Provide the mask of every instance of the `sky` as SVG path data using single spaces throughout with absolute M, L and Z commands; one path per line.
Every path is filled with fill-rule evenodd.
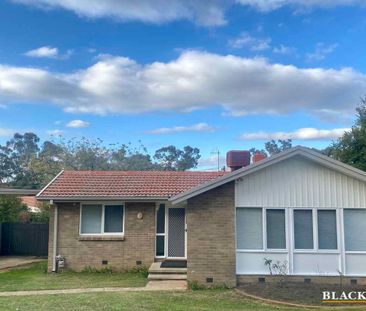
M 199 169 L 216 169 L 216 150 L 220 151 L 222 165 L 226 151 L 234 149 L 262 148 L 265 142 L 271 139 L 292 139 L 294 145 L 324 148 L 350 128 L 355 120 L 355 110 L 362 96 L 366 95 L 366 5 L 364 0 L 176 0 L 139 1 L 126 0 L 2 0 L 0 4 L 0 143 L 4 143 L 16 132 L 34 131 L 42 140 L 79 137 L 100 138 L 106 143 L 143 143 L 152 154 L 157 149 L 171 144 L 181 148 L 187 145 L 198 147 L 202 153 Z

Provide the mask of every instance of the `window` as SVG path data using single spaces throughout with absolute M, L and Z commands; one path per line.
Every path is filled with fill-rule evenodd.
M 267 249 L 286 249 L 286 245 L 285 214 L 285 210 L 281 209 L 266 209 L 266 216 L 267 238 Z
M 360 210 L 356 209 L 344 209 L 344 220 L 345 242 L 345 251 L 366 251 L 366 236 L 365 232 L 366 216 L 366 210 L 364 209 Z
M 124 206 L 115 204 L 106 205 L 100 204 L 83 204 L 81 208 L 81 219 L 80 234 L 123 234 L 123 228 Z
M 337 232 L 336 211 L 334 210 L 317 210 L 318 226 L 318 248 L 321 250 L 333 250 L 337 249 Z
M 237 239 L 237 249 L 263 249 L 263 235 L 262 212 L 262 208 L 238 208 L 236 217 Z
M 295 245 L 295 249 L 314 249 L 313 236 L 313 215 L 312 210 L 294 210 L 294 231 Z
M 156 255 L 157 257 L 161 257 L 165 256 L 165 204 L 160 204 L 157 211 L 156 216 Z

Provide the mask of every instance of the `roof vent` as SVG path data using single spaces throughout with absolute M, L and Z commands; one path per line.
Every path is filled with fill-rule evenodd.
M 233 171 L 249 165 L 250 163 L 250 153 L 249 151 L 241 150 L 233 150 L 228 152 L 226 158 L 227 166 Z
M 266 155 L 262 153 L 258 152 L 257 153 L 253 155 L 252 160 L 253 163 L 256 163 L 260 161 L 265 159 L 266 157 Z

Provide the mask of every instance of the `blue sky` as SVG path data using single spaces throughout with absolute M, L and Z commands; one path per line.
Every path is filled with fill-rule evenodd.
M 138 144 L 139 139 L 152 152 L 158 148 L 171 144 L 181 147 L 188 144 L 200 148 L 203 158 L 201 167 L 208 168 L 216 166 L 210 152 L 218 148 L 222 154 L 231 149 L 260 148 L 270 138 L 293 138 L 294 144 L 323 148 L 353 124 L 354 111 L 360 97 L 366 94 L 366 60 L 364 52 L 366 43 L 366 7 L 359 0 L 311 1 L 300 0 L 150 1 L 79 0 L 73 3 L 65 0 L 8 0 L 0 2 L 0 142 L 6 141 L 14 132 L 35 131 L 43 140 L 49 139 L 51 134 L 62 134 L 65 138 L 80 137 L 101 138 L 107 143 L 117 142 Z

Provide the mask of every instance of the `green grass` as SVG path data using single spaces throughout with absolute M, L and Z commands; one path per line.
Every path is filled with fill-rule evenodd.
M 255 301 L 246 299 L 241 296 L 232 290 L 198 290 L 200 291 L 176 292 L 135 292 L 113 293 L 75 294 L 62 295 L 15 297 L 0 298 L 0 310 L 15 310 L 19 311 L 24 310 L 30 311 L 35 310 L 46 310 L 50 311 L 55 310 L 61 311 L 62 310 L 147 310 L 151 311 L 158 310 L 169 310 L 173 311 L 178 310 L 223 310 L 227 311 L 234 310 L 261 310 L 265 311 L 276 310 L 298 310 L 300 309 L 278 307 L 266 305 Z
M 15 269 L 8 272 L 0 273 L 0 291 L 38 290 L 41 289 L 56 289 L 79 288 L 102 287 L 142 287 L 146 285 L 147 280 L 142 273 L 127 272 L 125 273 L 107 273 L 85 272 L 79 273 L 71 271 L 67 271 L 55 274 L 50 273 L 46 273 L 47 266 L 47 262 L 39 262 L 27 268 Z

